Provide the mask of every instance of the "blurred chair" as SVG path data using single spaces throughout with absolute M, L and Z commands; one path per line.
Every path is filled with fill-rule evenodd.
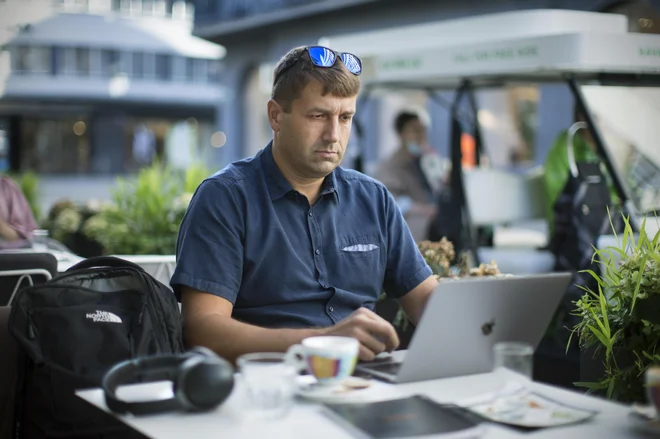
M 49 253 L 14 253 L 10 252 L 4 253 L 0 253 L 0 306 L 5 306 L 10 305 L 13 298 L 20 288 L 28 285 L 32 285 L 45 282 L 58 274 L 58 262 L 56 257 Z
M 482 247 L 478 249 L 480 258 L 484 262 L 495 260 L 501 272 L 512 274 L 528 274 L 552 272 L 554 265 L 554 257 L 551 252 L 542 249 L 548 245 L 549 230 L 545 213 L 545 193 L 543 183 L 543 173 L 541 168 L 535 168 L 525 174 L 490 168 L 476 168 L 464 171 L 466 199 L 473 227 L 490 226 L 494 227 L 493 247 Z

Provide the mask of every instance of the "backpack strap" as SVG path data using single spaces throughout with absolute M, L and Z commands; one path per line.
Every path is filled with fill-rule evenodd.
M 583 129 L 587 129 L 588 125 L 584 122 L 580 121 L 576 122 L 569 128 L 567 138 L 567 153 L 569 166 L 572 176 L 577 179 L 579 171 L 576 162 L 574 148 L 574 138 L 578 130 Z
M 77 263 L 65 271 L 70 272 L 81 269 L 97 267 L 133 268 L 142 272 L 146 271 L 140 266 L 130 261 L 121 258 L 110 256 L 101 256 L 97 257 L 91 257 Z

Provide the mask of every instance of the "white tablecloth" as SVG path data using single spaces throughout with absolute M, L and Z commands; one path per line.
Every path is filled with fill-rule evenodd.
M 351 438 L 350 434 L 324 414 L 319 404 L 303 401 L 297 401 L 292 411 L 284 418 L 270 421 L 254 421 L 242 415 L 246 403 L 239 378 L 236 387 L 228 400 L 213 412 L 190 414 L 182 413 L 169 413 L 143 417 L 117 416 L 135 429 L 152 438 L 163 439 L 187 437 L 204 438 L 242 438 L 293 439 L 297 438 L 332 439 Z M 570 391 L 533 382 L 533 390 L 555 399 L 577 407 L 599 411 L 598 415 L 586 423 L 570 426 L 546 429 L 533 432 L 521 432 L 490 424 L 484 433 L 483 439 L 529 438 L 540 439 L 565 439 L 574 438 L 585 439 L 630 438 L 645 437 L 633 429 L 628 419 L 629 407 Z M 418 394 L 424 394 L 440 402 L 460 402 L 473 397 L 498 390 L 508 379 L 500 373 L 485 374 L 399 385 L 394 385 L 377 382 L 366 391 L 364 400 L 383 400 Z M 167 382 L 160 382 L 120 387 L 120 397 L 142 399 L 169 392 L 171 385 Z M 79 396 L 96 406 L 107 411 L 102 390 L 90 389 L 77 392 Z

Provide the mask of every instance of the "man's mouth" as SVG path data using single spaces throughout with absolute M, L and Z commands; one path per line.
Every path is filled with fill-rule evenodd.
M 316 151 L 317 154 L 328 157 L 338 154 L 336 153 L 338 152 L 326 150 L 322 150 L 320 151 Z

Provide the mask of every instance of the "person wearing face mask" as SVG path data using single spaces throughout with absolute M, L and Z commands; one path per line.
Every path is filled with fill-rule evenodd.
M 420 119 L 419 115 L 408 111 L 402 111 L 395 119 L 394 127 L 399 139 L 399 148 L 389 157 L 381 163 L 375 177 L 384 184 L 394 197 L 416 241 L 427 239 L 429 227 L 437 213 L 436 200 L 440 182 L 440 178 L 434 177 L 429 167 L 438 168 L 437 164 L 431 164 L 433 158 L 439 158 L 428 144 L 426 128 Z

